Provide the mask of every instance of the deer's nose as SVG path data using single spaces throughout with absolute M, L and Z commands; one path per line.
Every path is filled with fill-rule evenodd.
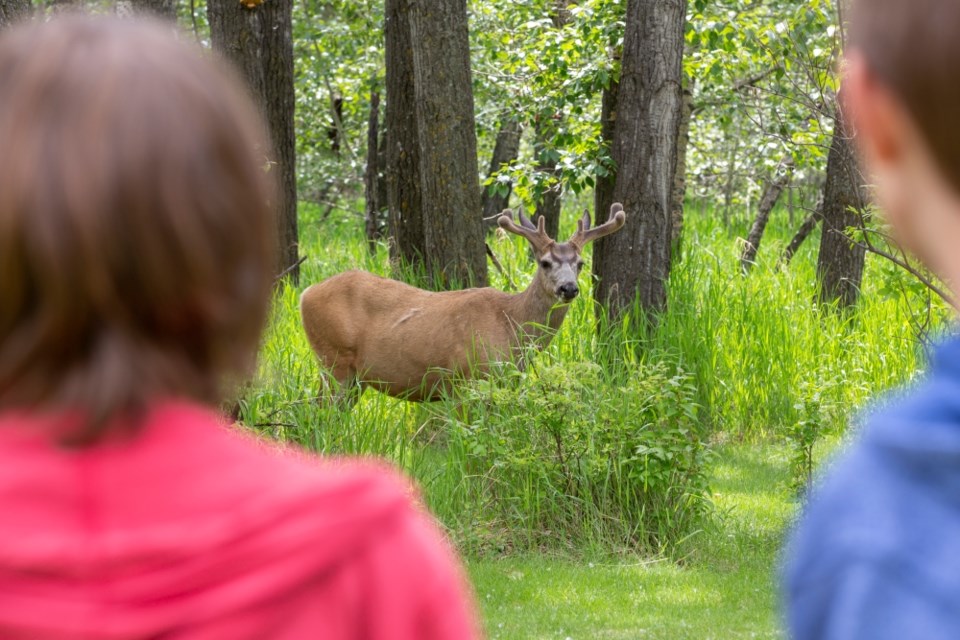
M 565 283 L 558 288 L 558 295 L 568 301 L 574 299 L 579 293 L 578 286 L 574 283 Z

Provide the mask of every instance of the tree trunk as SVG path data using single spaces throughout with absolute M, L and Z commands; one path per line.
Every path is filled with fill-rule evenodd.
M 556 154 L 551 139 L 559 120 L 553 120 L 554 114 L 541 113 L 535 125 L 535 152 L 537 156 L 537 170 L 548 184 L 548 188 L 542 192 L 536 203 L 536 208 L 534 216 L 535 222 L 541 215 L 545 221 L 545 231 L 549 237 L 556 238 L 559 232 L 563 192 L 557 165 Z M 575 0 L 553 0 L 550 10 L 550 17 L 555 29 L 561 29 L 572 19 L 572 14 L 568 7 L 575 4 Z
M 280 175 L 281 188 L 278 205 L 278 245 L 279 256 L 278 273 L 297 263 L 299 251 L 298 242 L 295 113 L 295 96 L 293 70 L 292 10 L 293 0 L 269 0 L 261 6 L 263 23 L 262 58 L 264 72 L 266 112 L 268 122 Z M 295 268 L 290 275 L 294 283 L 299 282 L 299 269 Z
M 788 183 L 787 188 L 788 202 L 787 206 L 788 208 L 788 221 L 791 228 L 795 223 L 795 205 L 794 200 L 795 196 L 794 194 L 795 188 L 792 183 Z
M 501 124 L 496 140 L 487 175 L 492 177 L 502 166 L 512 164 L 518 157 L 522 131 L 519 120 L 512 116 L 505 116 Z M 512 186 L 508 184 L 506 193 L 491 193 L 490 187 L 485 187 L 482 192 L 481 201 L 485 227 L 491 228 L 496 226 L 496 216 L 508 207 Z
M 341 156 L 341 145 L 343 137 L 343 100 L 342 96 L 335 94 L 331 94 L 330 101 L 331 120 L 332 124 L 327 130 L 327 136 L 331 146 L 331 150 L 338 160 Z
M 550 144 L 546 133 L 548 126 L 538 123 L 535 130 L 536 141 L 535 145 L 538 158 L 537 171 L 543 174 L 545 179 L 552 182 L 549 186 L 541 195 L 536 204 L 535 220 L 541 215 L 545 220 L 545 230 L 549 237 L 556 238 L 559 231 L 560 216 L 562 207 L 562 192 L 557 173 L 557 161 L 549 148 Z
M 729 227 L 731 223 L 731 212 L 733 196 L 735 189 L 736 169 L 736 162 L 739 151 L 740 140 L 739 136 L 734 135 L 733 143 L 728 158 L 727 170 L 724 191 L 724 201 L 722 218 L 724 227 Z M 729 133 L 726 138 L 729 140 Z
M 65 12 L 74 11 L 83 6 L 82 0 L 50 0 L 46 5 L 51 15 L 56 15 Z
M 834 133 L 827 161 L 827 169 L 823 195 L 823 226 L 817 270 L 820 287 L 820 302 L 825 303 L 838 303 L 840 307 L 848 307 L 855 304 L 859 296 L 865 261 L 865 250 L 848 237 L 847 229 L 860 227 L 862 223 L 862 214 L 867 202 L 867 195 L 854 151 L 846 132 L 841 111 L 838 107 Z
M 601 102 L 601 140 L 606 147 L 612 151 L 616 122 L 617 101 L 619 90 L 619 84 L 612 80 L 609 87 L 603 90 Z M 614 201 L 614 189 L 616 185 L 616 172 L 613 170 L 604 175 L 595 176 L 594 203 L 595 215 L 594 226 L 604 222 Z M 594 250 L 593 259 L 593 273 L 601 273 L 603 256 L 601 252 Z M 602 242 L 601 238 L 597 243 Z
M 385 17 L 386 102 L 385 122 L 387 148 L 386 169 L 387 200 L 391 235 L 391 257 L 400 263 L 417 264 L 422 263 L 423 217 L 421 191 L 418 128 L 416 114 L 417 107 L 414 92 L 413 62 L 407 0 L 386 0 Z
M 375 253 L 377 240 L 381 238 L 380 216 L 383 205 L 380 199 L 380 176 L 381 172 L 379 146 L 379 109 L 380 97 L 379 92 L 375 91 L 371 93 L 370 113 L 368 123 L 367 150 L 365 177 L 365 233 L 368 245 L 368 249 L 371 254 Z
M 264 87 L 263 70 L 261 62 L 261 25 L 260 8 L 246 9 L 235 0 L 209 0 L 207 7 L 212 44 L 241 74 L 259 107 L 264 111 Z
M 773 179 L 769 182 L 761 198 L 756 217 L 748 235 L 741 257 L 741 267 L 744 274 L 748 273 L 754 264 L 770 214 L 790 180 L 794 164 L 792 156 L 788 154 L 782 158 L 775 170 Z
M 682 94 L 682 107 L 680 118 L 677 146 L 677 161 L 673 184 L 671 216 L 671 262 L 678 261 L 682 255 L 682 239 L 684 223 L 684 209 L 686 190 L 686 161 L 690 127 L 693 110 L 693 78 L 688 78 Z
M 249 9 L 235 0 L 208 0 L 208 15 L 213 46 L 235 65 L 245 80 L 267 124 L 273 148 L 270 159 L 271 171 L 277 172 L 279 191 L 276 206 L 277 241 L 277 274 L 286 271 L 295 283 L 299 278 L 298 257 L 298 241 L 294 112 L 293 53 L 291 27 L 292 0 L 270 0 Z
M 388 77 L 388 111 L 410 105 L 415 117 L 419 188 L 420 238 L 410 238 L 405 232 L 396 236 L 397 243 L 416 241 L 412 246 L 399 246 L 400 256 L 419 254 L 428 272 L 440 276 L 442 286 L 486 284 L 486 256 L 480 209 L 480 200 L 467 16 L 465 0 L 434 0 L 430 2 L 407 0 L 389 0 L 387 16 L 387 31 L 405 27 L 408 33 L 388 48 L 387 67 L 400 63 L 402 74 L 412 79 L 412 84 L 397 85 Z M 394 102 L 390 86 L 408 94 Z M 402 141 L 407 141 L 407 132 L 397 136 Z M 395 134 L 388 122 L 388 133 Z M 388 45 L 396 34 L 387 37 Z M 408 60 L 403 49 L 409 49 Z M 399 55 L 394 61 L 391 54 Z
M 134 13 L 141 15 L 145 15 L 157 17 L 171 21 L 176 21 L 177 17 L 177 4 L 176 0 L 127 0 Z M 118 9 L 120 3 L 118 1 Z
M 0 29 L 4 28 L 29 17 L 32 12 L 32 8 L 30 0 L 0 0 Z
M 444 275 L 444 286 L 472 284 L 482 286 L 486 284 L 486 253 L 481 219 L 476 214 L 480 209 L 475 124 L 466 0 L 434 0 L 430 2 L 415 2 L 410 5 L 410 37 L 413 47 L 414 88 L 419 139 L 421 192 L 425 217 L 423 253 L 429 270 Z
M 627 218 L 624 229 L 597 242 L 593 253 L 604 256 L 594 266 L 598 281 L 596 299 L 609 307 L 603 312 L 609 317 L 617 317 L 637 300 L 649 316 L 666 307 L 666 283 L 670 266 L 672 193 L 677 162 L 677 145 L 682 107 L 682 69 L 686 0 L 628 0 L 625 31 L 612 151 L 617 173 L 612 199 L 623 203 Z M 595 212 L 599 221 L 607 218 L 608 209 Z
M 814 210 L 807 216 L 779 259 L 779 265 L 784 266 L 788 265 L 800 247 L 806 240 L 822 219 L 822 195 Z

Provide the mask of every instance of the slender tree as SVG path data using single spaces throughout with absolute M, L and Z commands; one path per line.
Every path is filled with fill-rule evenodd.
M 379 91 L 371 91 L 367 136 L 367 153 L 364 179 L 365 189 L 365 234 L 368 245 L 368 250 L 372 255 L 376 250 L 376 243 L 382 236 L 380 217 L 385 204 L 381 197 L 382 174 L 381 155 L 379 149 L 380 136 L 379 131 L 380 95 Z
M 660 311 L 666 306 L 666 282 L 670 269 L 672 196 L 677 160 L 677 145 L 682 107 L 682 66 L 686 0 L 628 0 L 620 78 L 615 109 L 605 109 L 607 118 L 615 113 L 611 154 L 617 171 L 611 199 L 623 203 L 627 216 L 626 227 L 620 233 L 603 238 L 595 248 L 594 271 L 598 279 L 596 295 L 602 313 L 616 317 L 637 299 L 648 313 Z M 596 212 L 597 222 L 605 220 L 609 209 L 604 202 Z
M 492 175 L 504 166 L 513 162 L 518 158 L 522 131 L 520 123 L 515 117 L 507 115 L 502 120 L 495 144 L 487 175 Z M 487 188 L 482 189 L 481 203 L 485 225 L 492 228 L 496 225 L 496 216 L 508 206 L 511 188 L 508 182 L 505 193 Z
M 421 259 L 421 247 L 424 234 L 420 176 L 419 144 L 414 85 L 412 47 L 410 40 L 409 12 L 405 6 L 405 0 L 386 0 L 385 29 L 386 87 L 387 100 L 385 118 L 387 147 L 386 166 L 387 196 L 393 257 L 405 263 L 419 263 Z
M 535 127 L 535 146 L 538 157 L 537 171 L 543 174 L 548 180 L 552 178 L 552 183 L 542 194 L 536 204 L 535 220 L 540 216 L 544 216 L 546 233 L 553 238 L 557 237 L 559 231 L 560 217 L 562 206 L 562 186 L 559 180 L 555 150 L 551 148 L 549 131 L 551 126 L 540 121 Z
M 545 231 L 551 237 L 558 237 L 562 207 L 563 186 L 560 180 L 557 161 L 557 151 L 554 147 L 553 141 L 559 121 L 563 118 L 561 113 L 539 113 L 534 129 L 535 141 L 535 150 L 537 157 L 537 171 L 543 175 L 549 185 L 543 192 L 536 203 L 535 220 L 541 216 L 545 219 Z M 554 0 L 550 9 L 550 19 L 555 29 L 562 29 L 572 18 L 570 7 L 576 4 L 576 0 Z
M 421 248 L 423 236 L 423 219 L 420 177 L 419 144 L 414 86 L 412 48 L 408 15 L 404 0 L 387 0 L 385 19 L 386 94 L 387 98 L 385 118 L 387 148 L 386 167 L 387 199 L 392 240 L 391 249 L 392 256 L 402 262 L 415 264 L 421 261 Z
M 608 149 L 612 148 L 616 127 L 616 114 L 619 90 L 619 82 L 611 81 L 609 86 L 603 90 L 601 100 L 601 139 Z M 596 176 L 594 198 L 595 217 L 598 224 L 603 221 L 604 212 L 608 211 L 614 202 L 614 192 L 616 185 L 616 171 Z M 602 262 L 603 256 L 594 248 L 594 273 L 600 273 L 598 262 Z M 595 243 L 595 248 L 602 242 L 602 239 Z M 619 61 L 619 52 L 616 57 Z
M 784 266 L 789 265 L 793 257 L 809 236 L 818 225 L 822 219 L 823 195 L 821 191 L 819 199 L 815 206 L 813 211 L 809 213 L 782 253 L 779 262 L 779 266 Z
M 741 268 L 744 273 L 748 273 L 754 264 L 770 215 L 773 209 L 790 180 L 794 165 L 793 157 L 789 154 L 784 156 L 778 164 L 773 177 L 768 183 L 760 200 L 756 217 L 746 240 L 741 257 Z
M 422 261 L 428 272 L 440 275 L 444 286 L 471 282 L 479 285 L 486 284 L 486 258 L 480 209 L 480 194 L 466 5 L 466 0 L 433 0 L 427 3 L 410 0 L 388 0 L 386 20 L 387 64 L 388 196 L 397 255 L 404 259 Z
M 686 186 L 687 150 L 689 145 L 690 129 L 693 113 L 693 78 L 687 78 L 683 89 L 682 100 L 682 105 L 677 144 L 677 159 L 671 199 L 671 261 L 675 262 L 679 260 L 682 254 L 682 239 L 684 224 L 684 209 L 686 193 Z
M 292 0 L 249 0 L 242 4 L 234 0 L 209 0 L 207 6 L 213 46 L 235 65 L 245 80 L 266 121 L 273 148 L 268 169 L 276 172 L 280 188 L 276 205 L 278 273 L 287 273 L 296 281 L 298 277 L 298 239 L 294 116 L 295 100 L 293 77 L 293 48 L 291 28 Z

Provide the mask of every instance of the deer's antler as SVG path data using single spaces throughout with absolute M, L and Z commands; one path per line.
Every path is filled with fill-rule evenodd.
M 542 253 L 555 241 L 547 235 L 545 229 L 545 220 L 543 216 L 539 216 L 537 227 L 522 213 L 519 213 L 520 225 L 517 225 L 513 220 L 511 209 L 505 209 L 498 219 L 498 225 L 506 231 L 519 235 L 525 238 L 533 245 L 534 249 L 537 253 Z
M 611 205 L 609 217 L 607 221 L 599 226 L 594 228 L 590 228 L 590 218 L 589 211 L 585 211 L 583 216 L 577 223 L 577 230 L 568 242 L 577 247 L 580 251 L 589 242 L 613 233 L 622 228 L 625 223 L 626 217 L 621 203 L 615 203 Z

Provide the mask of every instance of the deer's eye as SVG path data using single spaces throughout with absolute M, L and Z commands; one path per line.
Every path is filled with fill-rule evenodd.
M 582 270 L 585 265 L 585 263 L 583 262 L 578 262 L 577 265 L 577 270 L 580 271 Z
M 548 260 L 541 260 L 540 265 L 543 269 L 548 270 L 552 267 L 552 263 Z

